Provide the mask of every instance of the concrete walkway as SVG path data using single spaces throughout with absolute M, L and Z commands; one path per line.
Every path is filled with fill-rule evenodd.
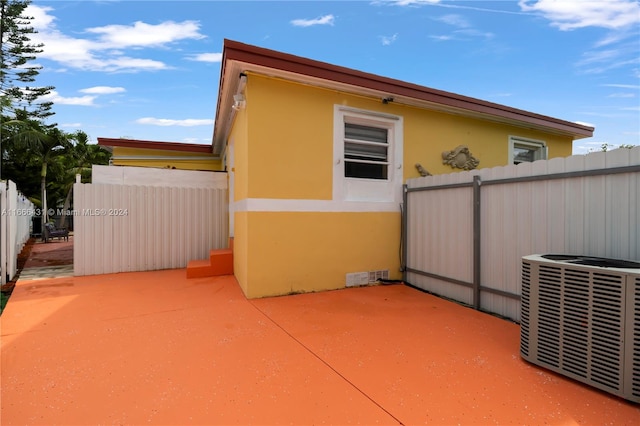
M 248 301 L 233 277 L 186 279 L 185 269 L 164 271 L 19 281 L 0 320 L 2 328 L 2 403 L 0 421 L 1 425 L 123 425 L 310 424 L 559 425 L 640 425 L 639 406 L 528 364 L 519 357 L 519 326 L 401 285 L 369 287 Z
M 67 241 L 63 239 L 52 239 L 46 243 L 39 240 L 35 241 L 31 247 L 29 257 L 25 263 L 24 268 L 26 269 L 44 267 L 67 266 L 73 264 L 73 235 L 71 235 Z
M 19 275 L 18 279 L 22 281 L 28 280 L 63 277 L 72 277 L 74 272 L 73 265 L 73 236 L 70 236 L 68 241 L 61 239 L 53 239 L 46 243 L 38 240 L 31 244 L 29 257 Z

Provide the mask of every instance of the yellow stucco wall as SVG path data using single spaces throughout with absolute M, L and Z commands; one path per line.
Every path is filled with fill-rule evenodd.
M 248 266 L 249 262 L 248 251 L 248 212 L 235 212 L 234 217 L 234 231 L 233 246 L 234 268 L 234 274 L 246 296 L 249 290 L 248 285 Z
M 298 84 L 287 84 L 279 80 L 265 78 L 251 74 L 247 88 L 247 111 L 249 115 L 248 134 L 250 149 L 248 153 L 248 177 L 249 183 L 247 197 L 252 198 L 296 199 L 315 199 L 330 200 L 331 196 L 333 143 L 332 134 L 333 104 L 337 99 L 332 92 L 312 89 Z
M 479 159 L 481 168 L 500 166 L 508 163 L 509 135 L 546 141 L 549 158 L 570 156 L 572 149 L 572 138 L 548 134 L 524 128 L 394 104 L 382 104 L 381 100 L 355 96 L 333 91 L 256 75 L 250 75 L 246 91 L 247 102 L 246 113 L 250 119 L 245 124 L 251 149 L 247 152 L 248 160 L 247 189 L 246 198 L 303 199 L 331 199 L 332 172 L 333 150 L 333 105 L 337 104 L 361 109 L 398 115 L 404 117 L 404 179 L 420 177 L 414 163 L 419 163 L 434 175 L 460 171 L 442 163 L 442 152 L 452 150 L 462 144 L 467 145 L 474 156 Z
M 112 164 L 118 166 L 155 167 L 153 168 L 172 168 L 186 170 L 216 171 L 223 170 L 222 160 L 215 158 L 212 154 L 196 153 L 167 150 L 159 150 L 140 148 L 113 147 L 113 151 Z
M 546 141 L 549 157 L 571 155 L 572 140 L 525 129 L 395 104 L 382 104 L 381 100 L 356 96 L 249 73 L 245 89 L 246 107 L 237 113 L 229 139 L 234 145 L 235 202 L 236 200 L 234 259 L 236 277 L 247 297 L 259 297 L 340 288 L 345 286 L 345 273 L 389 269 L 392 278 L 399 278 L 400 211 L 376 211 L 375 203 L 371 205 L 371 211 L 351 211 L 333 197 L 334 105 L 403 116 L 403 151 L 404 179 L 420 176 L 414 166 L 417 161 L 433 174 L 449 173 L 457 171 L 442 163 L 441 153 L 463 144 L 468 145 L 473 155 L 480 160 L 480 167 L 491 167 L 508 164 L 509 135 Z
M 250 107 L 237 111 L 234 121 L 233 127 L 228 140 L 228 143 L 233 145 L 234 153 L 234 163 L 233 167 L 234 179 L 234 194 L 230 194 L 230 198 L 237 201 L 248 198 L 249 159 L 247 125 Z
M 572 152 L 572 138 L 548 134 L 529 129 L 518 128 L 513 126 L 437 112 L 426 113 L 414 108 L 406 108 L 398 115 L 403 115 L 405 120 L 404 161 L 404 179 L 420 177 L 414 163 L 419 163 L 433 175 L 460 171 L 442 163 L 442 152 L 452 150 L 461 145 L 467 145 L 472 155 L 480 161 L 478 168 L 489 168 L 509 164 L 508 152 L 509 144 L 509 135 L 544 141 L 547 145 L 549 158 L 570 156 Z
M 236 277 L 248 298 L 344 288 L 345 284 L 345 274 L 349 272 L 362 272 L 384 269 L 390 270 L 391 278 L 398 279 L 402 277 L 399 271 L 400 215 L 395 213 L 246 212 L 237 212 L 236 217 L 236 239 L 234 243 L 234 262 Z

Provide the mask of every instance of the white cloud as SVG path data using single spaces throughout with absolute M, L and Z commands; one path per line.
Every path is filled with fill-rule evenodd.
M 494 34 L 490 32 L 485 32 L 469 28 L 467 29 L 457 30 L 453 32 L 456 34 L 461 34 L 466 36 L 477 37 L 481 37 L 489 39 L 494 37 Z
M 528 14 L 524 12 L 501 9 L 494 9 L 472 6 L 469 5 L 477 2 L 472 1 L 467 1 L 464 5 L 460 4 L 444 3 L 440 0 L 380 0 L 371 2 L 374 4 L 382 4 L 394 6 L 407 6 L 411 7 L 413 6 L 417 7 L 425 5 L 435 6 L 443 8 L 465 10 L 470 10 L 501 14 L 520 15 L 524 15 Z
M 449 14 L 434 19 L 438 21 L 454 26 L 461 28 L 467 28 L 471 26 L 467 19 L 460 15 L 456 14 Z
M 579 121 L 574 121 L 574 123 L 585 126 L 591 127 L 595 127 L 596 126 L 592 123 Z
M 614 29 L 626 28 L 640 23 L 640 4 L 634 0 L 615 0 L 601 1 L 567 0 L 560 1 L 554 0 L 519 0 L 521 10 L 540 14 L 551 21 L 551 25 L 565 31 L 588 27 L 598 27 Z
M 594 47 L 598 48 L 606 46 L 620 42 L 626 38 L 631 36 L 630 32 L 626 31 L 613 31 L 595 43 Z
M 484 32 L 473 28 L 473 25 L 463 16 L 456 14 L 447 14 L 433 19 L 435 20 L 459 29 L 453 31 L 453 35 L 449 36 L 432 36 L 430 37 L 440 41 L 455 40 L 470 40 L 469 37 L 482 37 L 488 39 L 494 37 L 494 34 L 489 32 Z
M 50 14 L 54 9 L 30 4 L 24 14 L 33 17 L 31 24 L 38 32 L 32 35 L 33 43 L 44 43 L 43 52 L 37 56 L 59 63 L 62 67 L 89 71 L 118 72 L 156 71 L 172 68 L 165 63 L 150 59 L 129 57 L 123 49 L 130 48 L 152 48 L 164 47 L 172 43 L 187 39 L 200 39 L 206 37 L 199 33 L 199 24 L 195 21 L 174 22 L 169 21 L 154 25 L 138 22 L 128 26 L 122 25 L 112 25 L 87 29 L 87 37 L 83 38 L 67 35 L 59 31 L 56 26 L 56 17 Z
M 602 151 L 602 145 L 610 145 L 605 142 L 590 142 L 574 141 L 573 150 L 572 155 L 584 155 L 589 154 L 594 152 L 598 152 Z
M 170 69 L 171 67 L 162 62 L 149 59 L 143 59 L 121 56 L 116 58 L 105 60 L 100 63 L 101 69 L 99 70 L 114 72 L 135 72 L 140 70 L 151 71 Z
M 182 142 L 186 143 L 195 144 L 209 145 L 211 144 L 211 140 L 210 139 L 192 138 L 183 138 Z
M 222 58 L 222 53 L 203 53 L 201 54 L 193 55 L 188 58 L 189 59 L 194 61 L 205 62 L 216 63 L 221 62 Z
M 87 94 L 85 96 L 67 97 L 60 95 L 60 93 L 54 90 L 40 99 L 46 101 L 50 101 L 56 104 L 61 105 L 92 106 L 94 106 L 95 99 L 100 95 L 112 94 L 125 92 L 127 90 L 121 87 L 97 86 L 92 87 L 79 90 L 79 92 Z
M 59 125 L 60 127 L 67 128 L 78 128 L 82 127 L 82 123 L 77 122 L 75 123 L 63 123 Z
M 296 19 L 291 21 L 291 24 L 295 26 L 306 27 L 317 25 L 334 25 L 335 17 L 330 14 L 326 15 L 313 19 Z
M 428 37 L 439 41 L 447 41 L 456 39 L 452 36 L 443 35 L 435 36 L 437 35 L 432 35 Z
M 52 7 L 43 6 L 39 6 L 29 5 L 26 9 L 24 15 L 32 17 L 30 24 L 36 31 L 41 31 L 46 30 L 51 27 L 55 25 L 54 22 L 57 18 L 47 13 L 54 10 Z
M 201 39 L 206 37 L 198 32 L 200 25 L 195 21 L 188 21 L 178 22 L 168 21 L 155 25 L 137 21 L 132 26 L 118 25 L 111 25 L 86 29 L 87 32 L 100 35 L 99 42 L 106 48 L 149 47 L 156 47 L 184 39 Z
M 577 65 L 586 65 L 594 63 L 603 62 L 609 63 L 614 58 L 619 57 L 619 52 L 614 49 L 608 49 L 610 50 L 591 51 L 583 54 L 583 59 Z
M 609 87 L 624 88 L 640 90 L 640 85 L 620 84 L 602 84 L 602 86 Z
M 122 87 L 97 86 L 96 86 L 88 88 L 79 90 L 82 93 L 101 95 L 104 94 L 110 94 L 121 93 L 126 92 L 126 89 Z
M 157 126 L 161 126 L 165 127 L 170 126 L 192 127 L 195 126 L 210 126 L 214 124 L 213 119 L 184 119 L 180 120 L 170 119 L 166 119 L 150 117 L 144 117 L 136 120 L 136 123 L 141 124 L 153 125 Z
M 41 97 L 40 99 L 44 101 L 50 101 L 58 105 L 67 105 L 88 106 L 92 106 L 94 105 L 93 101 L 95 100 L 96 96 L 92 96 L 70 97 L 65 97 L 61 96 L 58 92 L 54 90 L 47 95 Z
M 389 0 L 386 2 L 399 6 L 407 6 L 429 4 L 436 4 L 440 2 L 442 0 Z
M 383 45 L 385 46 L 390 45 L 396 41 L 398 37 L 398 35 L 397 33 L 391 36 L 380 36 L 382 44 Z
M 632 98 L 636 97 L 636 94 L 632 93 L 613 93 L 608 96 L 608 98 Z
M 591 74 L 602 73 L 614 69 L 640 64 L 640 57 L 638 56 L 637 43 L 632 42 L 628 43 L 624 43 L 609 47 L 608 49 L 593 50 L 583 53 L 581 60 L 576 63 L 576 66 L 580 68 L 582 72 Z

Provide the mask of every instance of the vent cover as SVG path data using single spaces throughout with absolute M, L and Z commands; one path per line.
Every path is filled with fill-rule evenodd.
M 350 273 L 346 274 L 346 286 L 349 287 L 363 285 L 367 285 L 368 283 L 369 276 L 368 272 L 360 272 L 356 273 Z
M 534 256 L 522 257 L 522 268 L 521 357 L 531 362 L 635 402 L 640 402 L 640 263 L 615 261 L 606 259 L 558 255 Z M 612 264 L 625 267 L 608 267 Z
M 386 280 L 389 278 L 389 270 L 379 270 L 375 271 L 363 272 L 350 273 L 346 274 L 346 286 L 348 287 L 373 284 L 379 280 L 379 279 Z

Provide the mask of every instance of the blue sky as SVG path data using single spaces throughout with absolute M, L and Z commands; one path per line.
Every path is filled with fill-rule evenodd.
M 84 130 L 94 142 L 98 137 L 128 138 L 205 144 L 211 142 L 217 97 L 223 39 L 229 39 L 473 97 L 596 127 L 594 137 L 574 142 L 574 155 L 598 149 L 603 143 L 640 145 L 640 4 L 634 0 L 585 1 L 581 0 L 464 1 L 430 0 L 368 1 L 87 1 L 34 1 L 27 12 L 39 33 L 33 39 L 46 45 L 36 62 L 44 67 L 37 84 L 55 86 L 53 119 L 64 131 Z

